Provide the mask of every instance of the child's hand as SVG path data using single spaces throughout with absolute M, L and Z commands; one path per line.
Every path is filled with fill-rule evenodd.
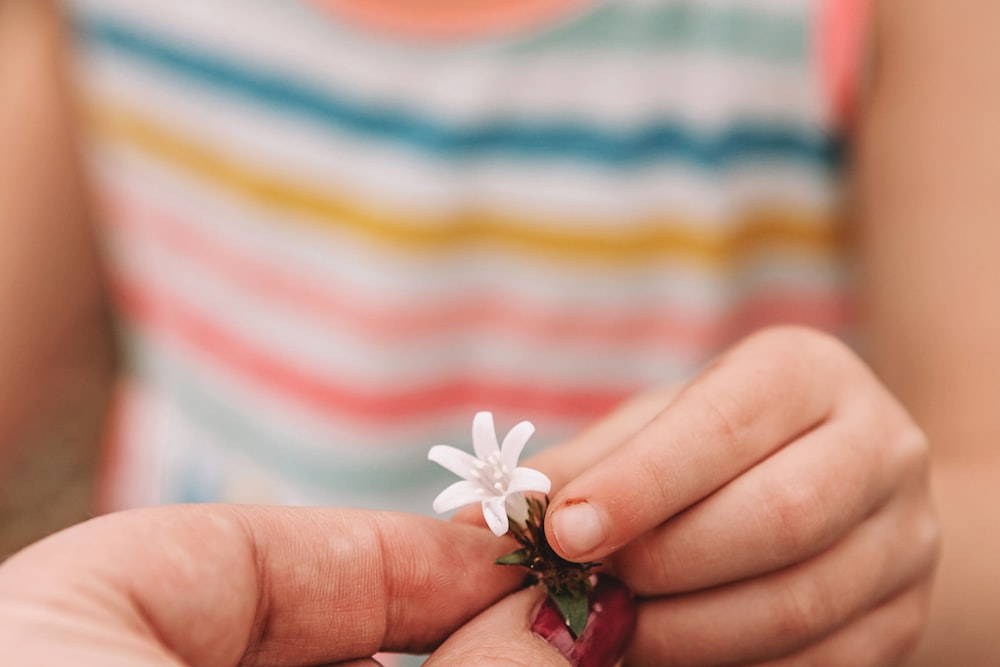
M 923 626 L 940 537 L 927 486 L 928 447 L 920 430 L 865 366 L 839 342 L 814 332 L 788 328 L 759 333 L 732 349 L 671 400 L 661 398 L 655 410 L 649 400 L 635 402 L 579 438 L 543 453 L 527 464 L 550 474 L 557 489 L 547 518 L 547 533 L 559 552 L 568 559 L 607 561 L 641 599 L 638 628 L 627 657 L 629 665 L 890 665 L 911 650 Z

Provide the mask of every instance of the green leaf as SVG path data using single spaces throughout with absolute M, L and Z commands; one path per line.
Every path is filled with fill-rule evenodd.
M 526 566 L 530 561 L 529 551 L 525 548 L 521 548 L 500 557 L 495 560 L 495 564 L 505 565 Z
M 554 591 L 550 589 L 548 594 L 557 606 L 574 638 L 578 638 L 585 629 L 589 613 L 589 600 L 587 595 L 566 591 Z

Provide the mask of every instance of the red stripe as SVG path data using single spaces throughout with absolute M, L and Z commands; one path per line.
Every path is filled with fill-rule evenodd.
M 822 291 L 804 293 L 771 291 L 755 295 L 723 314 L 679 314 L 665 308 L 630 309 L 620 312 L 538 308 L 504 297 L 475 294 L 404 306 L 397 304 L 374 304 L 368 299 L 358 299 L 360 291 L 338 283 L 335 287 L 316 284 L 315 279 L 289 265 L 280 266 L 224 245 L 198 229 L 208 223 L 188 222 L 136 198 L 109 194 L 104 200 L 106 220 L 114 224 L 118 234 L 144 238 L 218 275 L 221 282 L 238 285 L 266 308 L 268 302 L 293 310 L 305 320 L 335 332 L 348 328 L 368 339 L 386 342 L 438 337 L 445 333 L 471 335 L 478 331 L 533 341 L 539 345 L 650 346 L 673 349 L 695 357 L 703 356 L 752 330 L 775 322 L 797 323 L 835 332 L 844 331 L 855 318 L 849 301 L 844 295 Z
M 389 389 L 375 393 L 365 393 L 338 383 L 332 378 L 293 368 L 266 350 L 257 349 L 234 332 L 177 302 L 171 302 L 161 294 L 152 294 L 120 282 L 115 285 L 116 297 L 126 314 L 143 326 L 193 351 L 206 356 L 246 380 L 284 395 L 322 414 L 341 413 L 357 419 L 379 420 L 418 416 L 461 408 L 473 410 L 485 405 L 519 414 L 540 413 L 576 420 L 591 418 L 608 410 L 635 391 L 638 387 L 607 387 L 599 389 L 582 389 L 578 387 L 547 387 L 533 381 L 522 383 L 504 383 L 472 375 L 460 375 L 439 379 L 418 388 L 395 391 Z
M 522 382 L 503 382 L 470 374 L 459 374 L 431 380 L 419 387 L 395 391 L 391 388 L 374 392 L 363 392 L 354 387 L 336 382 L 336 378 L 295 367 L 268 350 L 256 347 L 220 322 L 162 294 L 118 282 L 115 287 L 117 299 L 127 317 L 144 329 L 211 360 L 243 380 L 288 398 L 323 415 L 341 414 L 350 418 L 376 421 L 407 417 L 420 417 L 458 409 L 473 411 L 486 405 L 515 414 L 538 414 L 583 422 L 605 412 L 643 387 L 637 386 L 547 386 L 529 377 Z M 767 321 L 765 309 L 755 311 L 744 323 L 750 331 L 757 320 Z
M 647 346 L 702 358 L 745 332 L 776 322 L 794 322 L 842 332 L 853 316 L 846 300 L 836 294 L 758 294 L 725 315 L 696 317 L 654 308 L 623 313 L 573 311 L 555 313 L 500 298 L 461 297 L 438 303 L 380 309 L 340 284 L 337 292 L 314 284 L 308 275 L 292 266 L 277 267 L 265 260 L 225 246 L 192 223 L 150 208 L 137 198 L 106 198 L 108 216 L 125 243 L 152 243 L 217 275 L 211 278 L 240 286 L 259 308 L 280 307 L 308 325 L 335 332 L 349 327 L 367 339 L 390 344 L 403 337 L 412 342 L 416 337 L 473 336 L 478 331 L 530 340 L 534 346 L 558 348 L 581 343 L 603 349 Z M 141 269 L 138 276 L 120 277 L 116 293 L 125 315 L 138 325 L 224 367 L 235 376 L 327 415 L 335 412 L 355 419 L 378 420 L 414 415 L 422 417 L 445 410 L 474 410 L 486 405 L 520 414 L 548 414 L 557 419 L 586 420 L 608 410 L 640 387 L 543 386 L 530 379 L 507 383 L 466 373 L 438 378 L 416 388 L 365 393 L 314 371 L 290 364 L 279 352 L 253 345 L 235 326 L 142 282 Z

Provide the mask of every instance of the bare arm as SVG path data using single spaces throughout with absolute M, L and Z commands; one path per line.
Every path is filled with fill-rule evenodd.
M 944 533 L 944 550 L 927 634 L 912 665 L 1000 665 L 1000 644 L 995 640 L 996 619 L 1000 613 L 1000 579 L 996 570 L 1000 548 L 1000 230 L 1000 54 L 995 47 L 996 26 L 1000 24 L 1000 4 L 984 1 L 885 0 L 878 8 L 876 27 L 877 58 L 862 133 L 861 176 L 863 218 L 861 237 L 873 365 L 921 424 L 932 442 L 933 482 Z
M 73 119 L 63 58 L 61 27 L 51 2 L 36 0 L 8 0 L 0 3 L 0 222 L 0 455 L 26 417 L 40 405 L 54 371 L 78 341 L 80 330 L 94 330 L 89 324 L 101 314 L 101 283 L 92 235 L 85 216 L 84 195 L 73 142 Z

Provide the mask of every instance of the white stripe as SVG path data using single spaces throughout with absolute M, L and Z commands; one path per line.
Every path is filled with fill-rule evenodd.
M 478 289 L 489 291 L 502 284 L 504 294 L 516 294 L 530 309 L 565 301 L 567 293 L 575 296 L 579 305 L 612 312 L 634 308 L 635 298 L 673 304 L 692 314 L 717 311 L 749 285 L 759 288 L 785 282 L 811 290 L 827 290 L 843 281 L 843 268 L 817 257 L 761 251 L 757 256 L 740 257 L 743 263 L 720 274 L 710 267 L 673 258 L 650 265 L 638 262 L 628 264 L 579 261 L 554 262 L 551 258 L 497 248 L 462 248 L 459 253 L 402 251 L 330 223 L 319 228 L 303 220 L 246 205 L 122 147 L 104 147 L 95 156 L 101 177 L 117 189 L 136 192 L 176 215 L 185 224 L 195 225 L 197 232 L 242 256 L 255 258 L 282 271 L 295 271 L 305 284 L 332 285 L 361 294 L 376 293 L 386 309 L 405 308 L 407 304 L 450 299 Z
M 558 346 L 523 338 L 506 329 L 435 331 L 430 336 L 394 337 L 390 344 L 375 332 L 353 329 L 349 323 L 265 299 L 263 295 L 219 273 L 218 269 L 174 252 L 157 241 L 129 235 L 117 237 L 115 251 L 120 272 L 140 284 L 154 285 L 213 321 L 224 322 L 227 329 L 303 373 L 339 379 L 366 391 L 422 386 L 428 379 L 463 370 L 511 382 L 524 377 L 524 372 L 568 383 L 599 386 L 606 382 L 648 380 L 688 368 L 689 360 L 703 351 L 668 346 L 666 341 L 650 339 L 607 346 L 569 338 Z M 503 258 L 486 256 L 437 267 L 411 267 L 336 242 L 323 244 L 327 252 L 311 267 L 317 270 L 309 276 L 294 254 L 282 252 L 293 245 L 265 240 L 282 236 L 265 222 L 254 226 L 259 233 L 252 248 L 232 237 L 236 250 L 302 274 L 309 285 L 347 291 L 376 309 L 412 309 L 422 303 L 440 304 L 482 292 L 544 312 L 595 312 L 611 318 L 621 314 L 661 311 L 681 318 L 706 317 L 725 309 L 734 292 L 671 266 L 636 279 L 608 280 L 584 276 L 563 277 L 529 270 Z M 757 292 L 789 279 L 803 293 L 835 290 L 839 285 L 817 273 L 767 258 L 745 273 L 740 288 Z M 164 209 L 178 211 L 178 218 L 206 221 L 199 233 L 215 236 L 209 225 L 232 226 L 253 224 L 251 212 L 236 224 L 238 213 L 193 192 L 168 194 Z M 377 276 L 382 280 L 377 286 L 364 279 Z
M 478 208 L 504 217 L 527 219 L 536 224 L 596 229 L 614 219 L 616 229 L 632 229 L 648 225 L 651 212 L 666 211 L 720 231 L 735 223 L 734 212 L 777 202 L 788 207 L 819 211 L 830 210 L 839 195 L 828 174 L 796 164 L 755 164 L 711 175 L 682 164 L 659 163 L 639 169 L 619 170 L 586 163 L 515 160 L 496 158 L 467 162 L 441 161 L 403 149 L 320 128 L 221 97 L 204 95 L 198 88 L 155 78 L 124 63 L 104 59 L 94 64 L 92 97 L 134 110 L 233 158 L 238 164 L 261 165 L 264 170 L 308 187 L 350 193 L 350 199 L 374 202 L 403 216 L 447 224 L 450 216 Z
M 476 330 L 437 331 L 433 337 L 394 338 L 389 345 L 378 334 L 351 330 L 349 321 L 340 329 L 329 321 L 321 322 L 301 311 L 288 309 L 277 303 L 262 303 L 259 295 L 226 281 L 209 267 L 160 251 L 156 244 L 139 245 L 129 238 L 129 245 L 119 253 L 118 270 L 128 281 L 141 285 L 151 283 L 194 312 L 215 323 L 282 364 L 307 376 L 329 378 L 333 383 L 356 387 L 359 391 L 377 393 L 381 391 L 421 387 L 436 378 L 464 372 L 508 382 L 523 379 L 528 368 L 531 377 L 546 378 L 568 386 L 597 385 L 647 376 L 654 367 L 657 374 L 691 358 L 691 349 L 667 350 L 661 341 L 647 341 L 643 344 L 606 346 L 568 340 L 556 347 L 511 335 L 507 331 Z M 364 294 L 376 303 L 380 294 Z

